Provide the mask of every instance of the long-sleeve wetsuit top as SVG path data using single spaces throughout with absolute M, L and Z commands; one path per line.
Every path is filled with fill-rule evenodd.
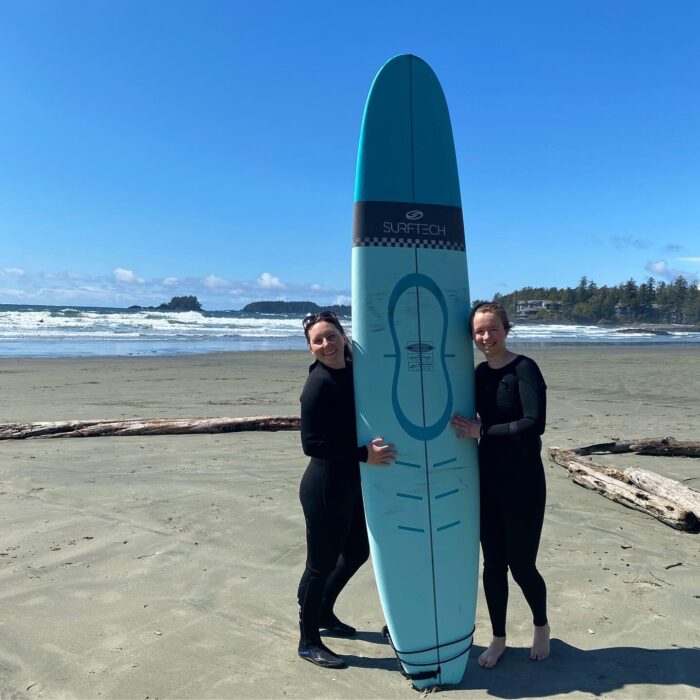
M 304 453 L 313 459 L 331 462 L 340 470 L 351 472 L 359 478 L 359 462 L 367 459 L 367 446 L 358 447 L 357 441 L 352 363 L 347 360 L 344 369 L 332 369 L 317 360 L 311 366 L 301 397 L 301 440 Z
M 541 464 L 541 436 L 545 430 L 546 410 L 546 387 L 544 379 L 536 363 L 526 356 L 520 355 L 500 369 L 493 369 L 485 362 L 478 366 L 476 372 L 476 406 L 483 425 L 482 438 L 479 445 L 480 461 L 486 464 L 497 464 L 505 461 L 510 462 L 534 461 Z

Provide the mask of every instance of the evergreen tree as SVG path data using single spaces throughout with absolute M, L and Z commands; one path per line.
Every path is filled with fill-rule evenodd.
M 575 297 L 576 301 L 580 303 L 588 300 L 588 280 L 586 276 L 582 276 L 580 280 L 577 288 L 575 293 Z

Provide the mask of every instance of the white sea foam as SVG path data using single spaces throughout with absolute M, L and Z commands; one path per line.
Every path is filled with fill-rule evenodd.
M 609 327 L 586 325 L 545 324 L 514 325 L 509 337 L 514 342 L 544 342 L 565 343 L 569 342 L 580 343 L 637 343 L 646 341 L 657 343 L 661 342 L 680 341 L 700 342 L 700 332 L 694 332 L 670 330 L 662 334 L 649 328 L 627 327 Z
M 171 312 L 145 309 L 132 311 L 82 308 L 26 307 L 5 309 L 0 308 L 0 356 L 39 355 L 171 354 L 237 350 L 302 349 L 306 347 L 300 316 L 272 314 L 248 314 L 241 312 Z M 700 332 L 672 329 L 668 335 L 658 335 L 647 329 L 630 328 L 626 333 L 615 327 L 558 324 L 536 325 L 523 325 L 514 326 L 510 341 L 520 344 L 593 343 L 636 344 L 654 343 L 700 344 Z M 341 319 L 350 336 L 352 332 L 351 319 Z
M 197 337 L 217 336 L 222 337 L 232 336 L 247 337 L 280 338 L 302 335 L 300 318 L 245 316 L 214 316 L 193 312 L 169 312 L 143 311 L 123 313 L 116 312 L 78 311 L 66 309 L 62 311 L 0 311 L 0 339 L 20 338 L 62 337 L 66 334 L 77 335 L 81 338 L 113 336 L 118 337 L 130 336 L 139 337 L 170 337 L 178 335 Z

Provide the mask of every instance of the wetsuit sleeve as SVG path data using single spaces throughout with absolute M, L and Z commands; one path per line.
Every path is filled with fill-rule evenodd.
M 339 397 L 334 396 L 334 387 L 326 382 L 310 375 L 301 396 L 301 439 L 303 451 L 307 456 L 325 460 L 338 461 L 366 461 L 368 454 L 366 446 L 358 447 L 349 439 L 344 439 L 344 435 L 354 433 L 354 429 L 350 431 L 333 423 L 345 414 L 333 405 Z
M 546 385 L 537 365 L 531 361 L 524 361 L 519 364 L 516 371 L 517 383 L 522 410 L 522 418 L 506 423 L 495 424 L 486 426 L 482 429 L 482 437 L 486 436 L 490 438 L 537 436 L 544 434 L 546 418 Z

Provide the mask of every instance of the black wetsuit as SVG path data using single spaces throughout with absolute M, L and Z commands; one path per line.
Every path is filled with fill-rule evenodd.
M 320 645 L 319 619 L 332 612 L 336 598 L 351 577 L 369 557 L 369 548 L 361 494 L 359 462 L 367 460 L 367 447 L 357 447 L 352 367 L 348 360 L 344 369 L 331 369 L 317 361 L 311 367 L 301 398 L 301 437 L 304 453 L 311 458 L 300 484 L 300 497 L 306 521 L 307 553 L 306 567 L 299 584 L 298 595 L 301 643 L 307 645 Z
M 477 410 L 484 427 L 479 445 L 481 496 L 481 540 L 484 562 L 483 583 L 494 636 L 505 636 L 508 589 L 507 573 L 508 569 L 522 590 L 532 611 L 534 624 L 539 626 L 547 623 L 546 606 L 546 585 L 536 567 L 536 560 L 543 521 L 546 494 L 540 435 L 544 432 L 546 412 L 546 386 L 540 370 L 534 361 L 524 356 L 519 356 L 503 368 L 493 369 L 483 362 L 476 369 L 476 398 Z

